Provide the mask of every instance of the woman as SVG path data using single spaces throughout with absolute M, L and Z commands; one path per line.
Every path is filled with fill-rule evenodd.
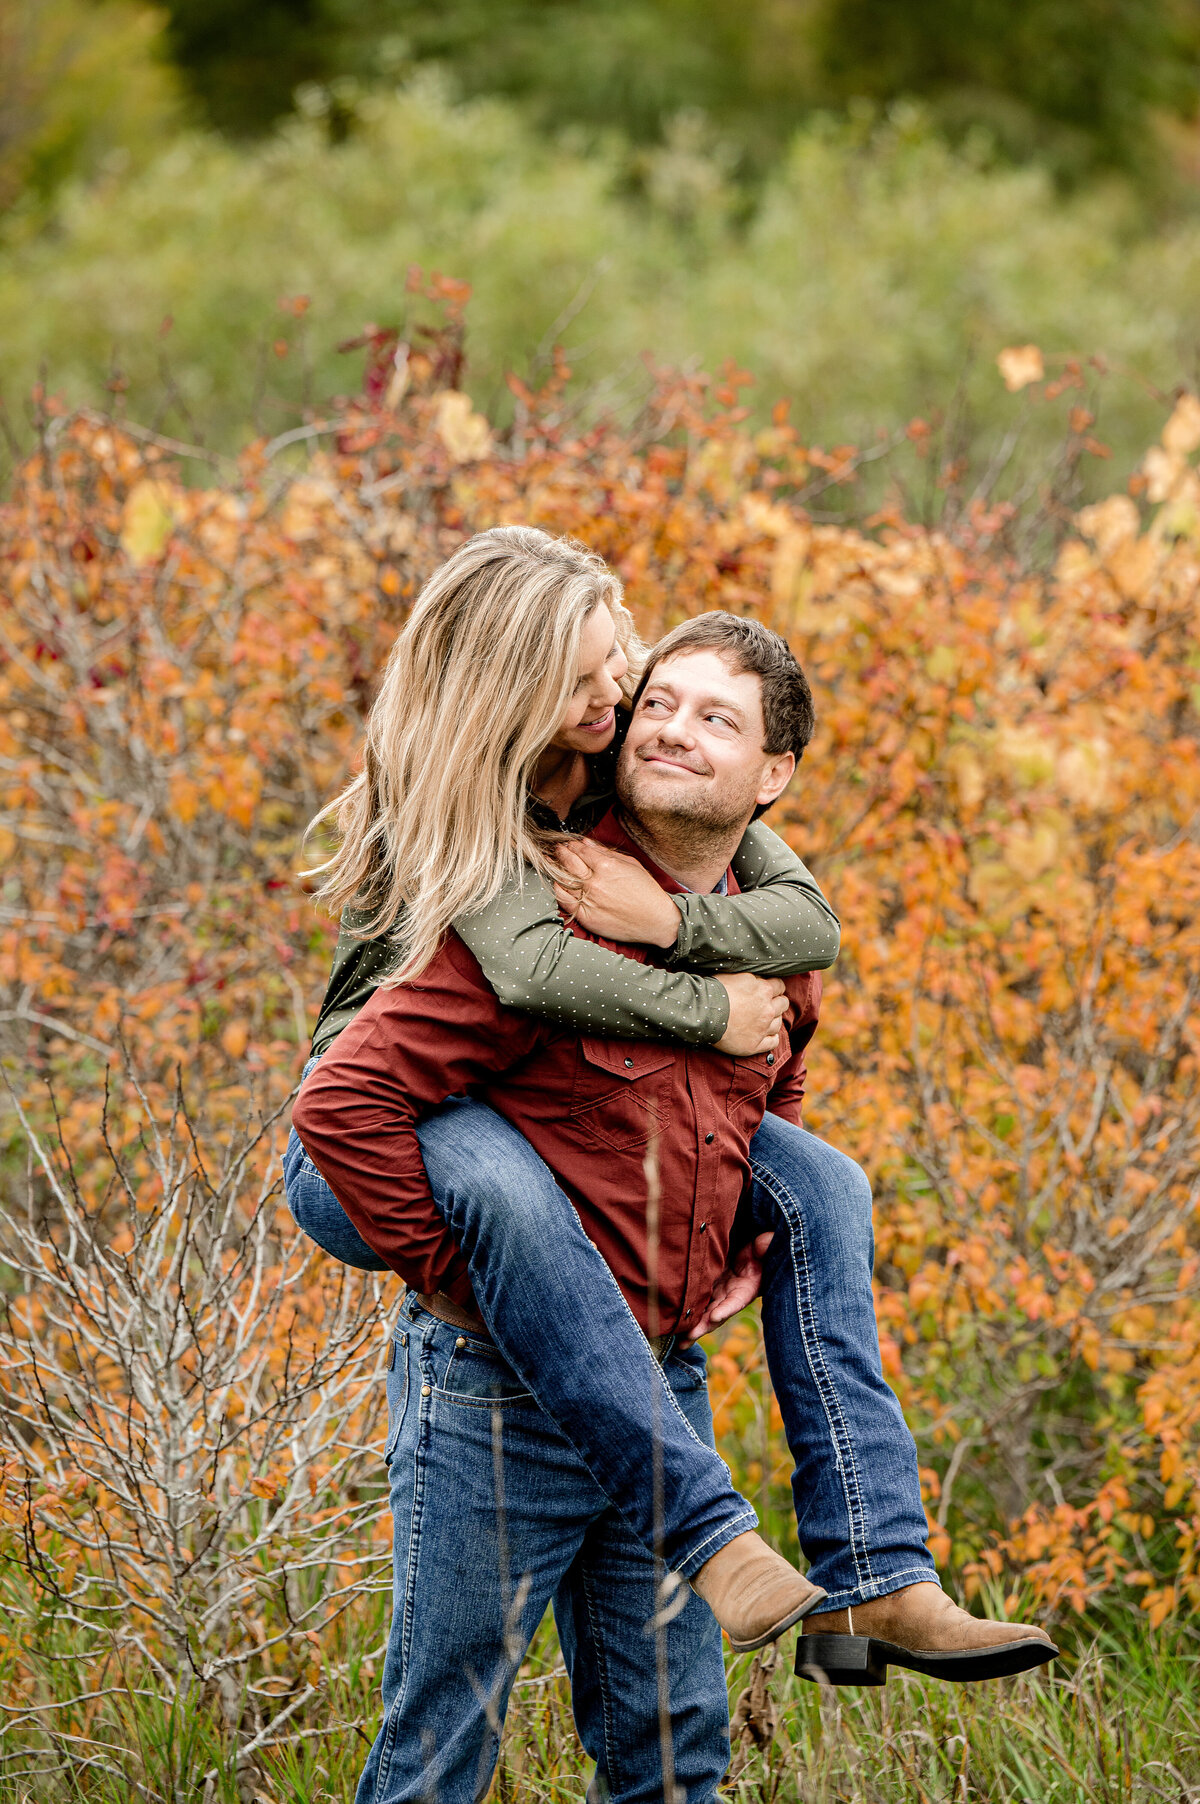
M 318 1057 L 379 984 L 415 981 L 451 923 L 502 1000 L 604 1035 L 678 1038 L 746 1056 L 774 1045 L 783 1008 L 778 986 L 751 976 L 703 975 L 722 966 L 773 974 L 821 968 L 835 958 L 838 924 L 803 865 L 759 822 L 749 828 L 732 867 L 744 895 L 667 897 L 637 865 L 587 852 L 592 931 L 672 948 L 668 969 L 646 967 L 565 932 L 555 898 L 578 903 L 553 855 L 564 834 L 583 834 L 609 806 L 622 706 L 633 692 L 642 654 L 615 577 L 587 551 L 528 528 L 500 528 L 472 539 L 430 580 L 395 646 L 368 728 L 363 772 L 322 817 L 336 819 L 338 847 L 322 867 L 321 899 L 342 910 L 343 930 L 312 1050 Z M 580 1315 L 542 1307 L 562 1272 L 546 1269 L 549 1245 L 590 1304 L 613 1293 L 610 1277 L 550 1174 L 522 1137 L 484 1104 L 454 1098 L 422 1125 L 421 1148 L 432 1189 L 469 1265 L 473 1297 L 424 1296 L 418 1305 L 474 1334 L 485 1329 L 645 1544 L 661 1546 L 668 1566 L 687 1573 L 739 1648 L 764 1644 L 814 1607 L 823 1596 L 789 1570 L 788 1609 L 763 1612 L 763 1599 L 780 1597 L 780 1560 L 746 1529 L 754 1514 L 730 1487 L 725 1467 L 668 1406 L 670 1388 L 704 1370 L 699 1347 L 667 1346 L 659 1367 L 626 1309 L 589 1307 L 591 1362 L 579 1358 Z M 793 1341 L 771 1364 L 794 1456 L 802 1541 L 831 1578 L 829 1607 L 845 1608 L 905 1587 L 935 1590 L 911 1438 L 879 1371 L 869 1287 L 870 1199 L 864 1176 L 842 1155 L 768 1116 L 751 1149 L 766 1194 L 791 1200 L 788 1133 L 821 1150 L 814 1189 L 829 1192 L 865 1311 L 841 1356 L 861 1419 L 888 1454 L 886 1495 L 869 1497 L 871 1477 L 854 1466 L 853 1433 L 813 1342 L 812 1311 L 793 1307 Z M 293 1136 L 286 1155 L 287 1195 L 297 1220 L 324 1248 L 352 1265 L 381 1268 Z M 658 1402 L 638 1413 L 633 1388 L 610 1379 L 652 1364 Z M 702 1523 L 718 1552 L 701 1566 L 675 1555 L 696 1545 Z M 651 1447 L 661 1437 L 663 1481 L 656 1520 Z M 793 1242 L 812 1227 L 780 1216 Z M 580 1368 L 594 1372 L 594 1386 L 581 1395 Z

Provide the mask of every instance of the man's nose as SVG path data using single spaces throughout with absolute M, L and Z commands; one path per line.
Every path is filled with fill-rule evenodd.
M 683 747 L 690 747 L 695 745 L 695 734 L 693 725 L 683 710 L 677 710 L 658 726 L 657 736 L 660 741 Z

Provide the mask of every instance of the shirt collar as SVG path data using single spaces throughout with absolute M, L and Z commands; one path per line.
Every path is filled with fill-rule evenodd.
M 590 837 L 617 850 L 635 858 L 647 869 L 665 891 L 670 894 L 684 894 L 695 893 L 655 863 L 628 834 L 621 823 L 616 806 L 611 806 L 591 831 Z M 727 869 L 712 893 L 727 895 L 741 893 L 731 868 Z

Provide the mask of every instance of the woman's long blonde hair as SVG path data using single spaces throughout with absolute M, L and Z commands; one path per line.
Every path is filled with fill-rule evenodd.
M 329 859 L 304 874 L 323 878 L 315 897 L 336 914 L 354 906 L 344 924 L 363 939 L 392 932 L 399 951 L 386 984 L 412 980 L 427 966 L 453 918 L 483 909 L 526 864 L 548 876 L 548 847 L 525 814 L 535 764 L 563 719 L 577 681 L 581 633 L 585 620 L 600 603 L 609 608 L 630 667 L 621 687 L 629 699 L 645 656 L 617 577 L 586 546 L 528 527 L 506 526 L 479 533 L 456 551 L 428 580 L 393 648 L 367 726 L 362 771 L 312 820 L 309 833 L 331 818 L 336 824 L 338 847 Z

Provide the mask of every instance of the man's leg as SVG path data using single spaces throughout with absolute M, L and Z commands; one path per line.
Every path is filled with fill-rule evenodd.
M 813 1579 L 830 1593 L 825 1609 L 843 1608 L 920 1581 L 936 1579 L 921 1496 L 915 1445 L 896 1396 L 883 1378 L 871 1281 L 874 1253 L 871 1191 L 866 1175 L 854 1161 L 804 1130 L 768 1113 L 751 1143 L 753 1186 L 750 1201 L 756 1231 L 777 1233 L 764 1266 L 762 1315 L 769 1365 L 794 1463 L 793 1490 L 800 1540 Z
M 657 1636 L 646 1629 L 656 1614 L 655 1566 L 652 1557 L 611 1509 L 589 1528 L 581 1549 L 555 1594 L 555 1616 L 571 1683 L 575 1719 L 581 1738 L 597 1769 L 587 1798 L 602 1804 L 663 1804 L 663 1725 L 668 1729 L 676 1796 L 691 1804 L 711 1804 L 730 1759 L 728 1704 L 720 1632 L 708 1606 L 688 1592 L 686 1606 L 660 1629 L 665 1663 L 661 1696 Z M 701 1354 L 695 1350 L 666 1359 L 665 1371 L 676 1398 L 698 1434 L 711 1443 L 712 1427 Z
M 606 1512 L 607 1503 L 575 1455 L 492 1347 L 432 1318 L 409 1298 L 401 1307 L 388 1379 L 389 1433 L 386 1453 L 394 1524 L 394 1604 L 383 1678 L 384 1720 L 357 1788 L 356 1804 L 473 1804 L 490 1785 L 511 1686 L 533 1633 L 593 1521 Z

